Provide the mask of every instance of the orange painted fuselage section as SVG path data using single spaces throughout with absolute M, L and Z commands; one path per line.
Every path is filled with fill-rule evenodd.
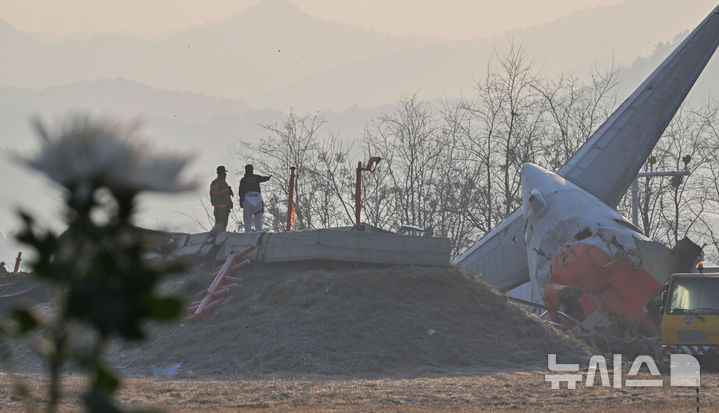
M 550 273 L 551 283 L 545 286 L 543 301 L 549 307 L 558 309 L 563 302 L 570 315 L 580 321 L 597 311 L 609 319 L 617 317 L 623 318 L 628 324 L 638 329 L 643 328 L 653 334 L 657 334 L 657 328 L 645 312 L 645 306 L 661 291 L 662 285 L 644 269 L 626 260 L 612 258 L 609 254 L 597 246 L 588 243 L 580 242 L 564 248 L 553 259 Z M 567 306 L 568 301 L 574 304 Z

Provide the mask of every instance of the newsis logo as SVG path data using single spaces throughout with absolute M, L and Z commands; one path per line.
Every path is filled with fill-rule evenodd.
M 638 355 L 632 363 L 626 378 L 623 382 L 622 359 L 622 354 L 613 354 L 613 384 L 610 380 L 605 356 L 594 355 L 590 359 L 584 384 L 585 387 L 594 387 L 597 378 L 602 386 L 618 389 L 624 387 L 663 387 L 663 381 L 655 362 L 652 357 L 645 355 Z M 670 387 L 698 387 L 700 383 L 700 366 L 698 360 L 690 354 L 670 354 Z M 561 372 L 565 374 L 545 374 L 545 381 L 551 382 L 551 389 L 561 389 L 560 383 L 567 382 L 567 389 L 576 389 L 577 383 L 582 382 L 582 376 L 579 372 L 579 364 L 557 364 L 557 354 L 548 354 L 548 369 L 553 372 Z M 630 378 L 638 375 L 640 370 L 644 364 L 652 376 L 658 376 L 658 379 L 642 379 Z

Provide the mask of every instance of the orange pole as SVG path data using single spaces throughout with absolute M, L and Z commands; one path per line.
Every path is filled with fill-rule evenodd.
M 21 252 L 18 252 L 18 256 L 17 256 L 15 264 L 13 273 L 17 273 L 19 270 L 20 262 L 22 261 L 21 258 Z
M 286 225 L 286 231 L 290 230 L 292 222 L 292 218 L 294 206 L 293 199 L 294 194 L 295 178 L 295 168 L 294 166 L 290 168 L 291 170 L 291 174 L 289 184 L 289 190 L 288 207 Z
M 356 181 L 355 204 L 355 227 L 358 227 L 360 225 L 361 209 L 361 187 L 362 171 L 364 170 L 362 166 L 362 162 L 360 160 L 356 169 Z

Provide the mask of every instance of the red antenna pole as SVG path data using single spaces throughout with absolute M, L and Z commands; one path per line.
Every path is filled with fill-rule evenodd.
M 13 273 L 17 273 L 19 270 L 20 262 L 22 261 L 21 258 L 21 252 L 18 252 L 18 256 L 17 256 L 15 264 Z
M 294 194 L 295 178 L 295 168 L 294 166 L 290 168 L 291 172 L 289 183 L 289 191 L 288 208 L 286 224 L 286 231 L 290 230 L 292 222 L 292 218 L 294 210 L 294 205 L 293 198 Z
M 362 163 L 360 160 L 356 169 L 356 182 L 355 205 L 355 227 L 358 227 L 360 225 L 361 207 L 361 189 L 362 185 L 361 183 L 363 167 L 362 168 Z

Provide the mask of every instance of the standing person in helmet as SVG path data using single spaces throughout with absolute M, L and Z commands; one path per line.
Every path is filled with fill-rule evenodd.
M 233 196 L 233 192 L 226 180 L 227 171 L 224 166 L 218 166 L 216 170 L 217 174 L 217 178 L 212 181 L 210 185 L 210 199 L 214 209 L 215 225 L 210 232 L 214 233 L 225 232 L 227 227 L 230 210 L 233 206 L 231 198 Z
M 258 232 L 262 231 L 264 207 L 261 194 L 260 183 L 268 181 L 272 176 L 263 176 L 253 174 L 253 165 L 249 164 L 245 166 L 245 174 L 240 183 L 238 196 L 241 208 L 243 208 L 243 219 L 245 228 L 245 232 L 253 232 L 254 225 L 254 231 Z

